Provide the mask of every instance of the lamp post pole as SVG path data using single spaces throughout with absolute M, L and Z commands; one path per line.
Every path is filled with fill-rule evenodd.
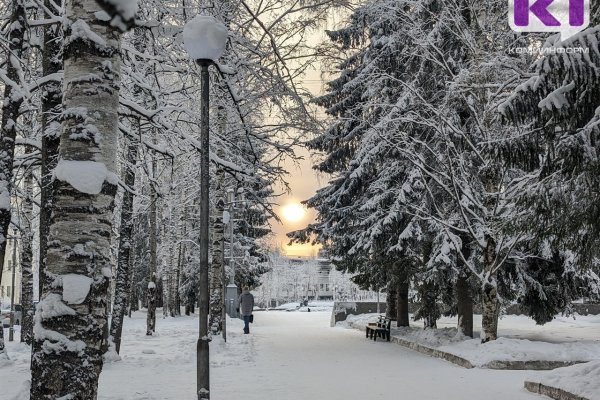
M 200 234 L 199 238 L 200 258 L 199 298 L 200 302 L 199 313 L 199 336 L 197 344 L 197 379 L 198 399 L 210 399 L 209 389 L 210 385 L 209 372 L 209 338 L 208 328 L 209 306 L 209 283 L 208 272 L 209 266 L 208 262 L 209 238 L 209 77 L 208 68 L 210 64 L 210 60 L 197 60 L 201 68 L 201 117 L 200 140 L 202 146 L 200 169 L 200 185 L 201 189 L 200 202 Z
M 209 357 L 209 343 L 211 339 L 208 326 L 209 318 L 209 265 L 208 261 L 209 241 L 209 163 L 210 159 L 209 122 L 209 66 L 224 53 L 228 37 L 227 28 L 213 17 L 204 15 L 198 15 L 185 25 L 183 31 L 184 47 L 191 57 L 201 68 L 200 143 L 201 148 L 200 161 L 200 205 L 199 262 L 200 266 L 199 279 L 199 335 L 197 343 L 197 395 L 199 400 L 210 400 Z

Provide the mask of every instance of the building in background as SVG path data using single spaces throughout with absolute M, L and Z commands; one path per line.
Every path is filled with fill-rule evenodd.
M 20 263 L 19 240 L 14 240 L 14 236 L 16 231 L 12 231 L 11 236 L 8 241 L 6 251 L 4 263 L 4 268 L 2 274 L 2 280 L 0 284 L 0 305 L 3 309 L 10 307 L 12 293 L 14 293 L 15 304 L 20 304 L 21 294 L 21 274 Z M 14 274 L 14 288 L 13 285 L 13 272 Z
M 377 298 L 377 292 L 360 289 L 351 279 L 352 275 L 347 274 L 337 271 L 323 253 L 320 257 L 300 256 L 286 256 L 279 253 L 271 253 L 270 258 L 271 270 L 261 277 L 262 284 L 253 290 L 258 304 L 264 307 L 276 307 L 282 304 L 318 300 L 331 301 L 335 300 L 350 301 L 373 300 Z

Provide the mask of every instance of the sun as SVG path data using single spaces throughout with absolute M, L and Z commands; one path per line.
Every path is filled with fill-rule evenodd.
M 304 207 L 300 204 L 296 203 L 292 203 L 287 205 L 282 208 L 282 212 L 283 218 L 287 221 L 292 223 L 301 221 L 306 215 L 306 211 Z

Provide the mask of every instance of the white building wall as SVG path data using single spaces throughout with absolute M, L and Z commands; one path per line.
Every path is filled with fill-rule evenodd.
M 13 272 L 13 257 L 16 257 L 15 281 L 15 297 L 14 295 L 15 304 L 20 304 L 21 294 L 21 273 L 18 247 L 20 242 L 13 240 L 8 240 L 2 275 L 2 281 L 0 285 L 0 297 L 1 307 L 4 308 L 10 306 L 11 295 L 13 290 L 12 282 Z

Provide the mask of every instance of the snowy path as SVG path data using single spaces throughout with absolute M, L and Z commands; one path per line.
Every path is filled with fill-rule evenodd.
M 531 372 L 513 371 L 467 370 L 446 362 L 419 354 L 387 342 L 373 342 L 365 339 L 363 333 L 355 330 L 329 327 L 330 313 L 257 313 L 251 340 L 254 362 L 244 363 L 227 370 L 216 369 L 213 374 L 215 400 L 221 400 L 241 398 L 245 400 L 301 400 L 394 399 L 461 400 L 466 398 L 496 400 L 540 399 L 523 389 L 524 376 Z M 227 385 L 229 375 L 236 376 L 235 381 Z
M 241 321 L 231 321 L 227 344 L 218 339 L 211 344 L 211 372 L 212 400 L 384 400 L 398 399 L 449 400 L 477 399 L 496 400 L 532 400 L 541 398 L 523 390 L 524 376 L 531 376 L 532 372 L 515 371 L 467 370 L 441 360 L 425 356 L 391 343 L 369 341 L 357 329 L 329 328 L 330 313 L 278 312 L 256 312 L 251 335 L 243 335 Z M 156 336 L 145 337 L 145 313 L 136 313 L 133 319 L 126 319 L 122 352 L 122 361 L 105 365 L 100 381 L 99 400 L 195 400 L 195 350 L 198 320 L 193 317 L 158 319 Z M 28 347 L 11 343 L 8 348 L 14 363 L 0 368 L 0 400 L 12 400 L 29 377 L 28 367 L 29 355 Z

